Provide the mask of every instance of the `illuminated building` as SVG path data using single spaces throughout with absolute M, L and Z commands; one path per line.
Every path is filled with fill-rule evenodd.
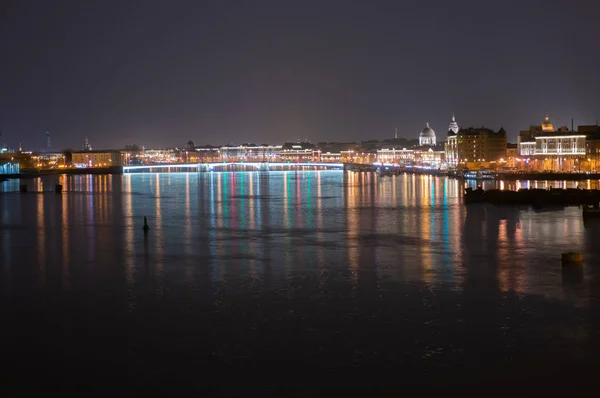
M 506 157 L 507 136 L 506 131 L 502 128 L 497 132 L 487 128 L 470 128 L 466 129 L 460 129 L 456 137 L 456 145 L 458 161 L 458 165 L 469 169 L 492 168 L 497 167 L 499 162 Z
M 200 163 L 205 162 L 217 162 L 221 161 L 221 156 L 220 147 L 211 146 L 210 144 L 206 146 L 202 146 L 194 147 L 194 151 L 190 151 L 189 156 L 189 162 L 196 162 Z
M 377 150 L 377 161 L 383 163 L 402 164 L 400 165 L 412 164 L 414 160 L 414 150 L 404 148 L 400 149 L 392 148 L 385 148 Z
M 436 144 L 436 136 L 434 131 L 431 127 L 430 129 L 429 123 L 426 123 L 426 127 L 421 130 L 419 137 L 419 145 L 422 146 L 435 146 Z
M 555 131 L 553 125 L 549 120 L 549 116 L 545 116 L 545 119 L 541 126 L 542 130 L 542 132 L 553 132 Z
M 582 126 L 578 126 L 578 132 L 586 135 L 586 155 L 584 160 L 580 166 L 580 171 L 598 172 L 600 165 L 600 126 L 596 125 L 584 125 Z
M 459 130 L 459 127 L 457 122 L 456 122 L 454 113 L 453 112 L 451 121 L 449 125 L 449 131 L 451 131 L 455 134 L 457 134 Z
M 341 160 L 341 153 L 339 152 L 320 152 L 320 158 L 322 162 L 340 162 Z
M 4 161 L 0 159 L 0 174 L 4 175 L 11 174 L 16 174 L 20 173 L 20 166 L 18 162 L 6 161 Z
M 521 160 L 520 159 L 518 155 L 518 145 L 513 143 L 507 143 L 506 156 L 506 162 L 505 166 L 510 169 L 513 169 L 518 167 L 517 163 Z
M 518 142 L 518 152 L 523 164 L 522 168 L 540 171 L 563 172 L 581 171 L 592 168 L 587 156 L 588 152 L 593 151 L 592 144 L 585 141 L 594 131 L 594 126 L 580 126 L 577 131 L 573 131 L 565 126 L 555 130 L 547 115 L 540 126 L 530 126 L 529 130 L 520 131 Z
M 252 162 L 270 162 L 279 160 L 283 145 L 277 145 L 273 146 L 269 145 L 243 144 L 236 146 L 225 146 L 220 148 L 221 156 L 221 160 L 225 162 L 241 162 L 245 161 Z
M 454 168 L 458 166 L 458 154 L 457 135 L 459 131 L 459 127 L 454 115 L 453 113 L 452 119 L 449 125 L 449 128 L 446 140 L 444 144 L 445 160 L 449 168 Z
M 108 150 L 104 151 L 94 151 L 72 152 L 72 164 L 76 167 L 82 168 L 85 167 L 103 167 L 118 166 L 122 165 L 122 157 L 120 151 Z
M 144 147 L 139 157 L 143 164 L 157 164 L 174 163 L 178 162 L 179 157 L 177 151 L 173 149 L 148 149 L 147 151 Z
M 446 162 L 445 151 L 439 148 L 435 149 L 432 147 L 427 148 L 422 148 L 414 150 L 414 157 L 413 164 L 418 166 L 422 166 L 436 168 L 441 168 Z
M 67 165 L 67 161 L 64 153 L 58 152 L 52 153 L 35 153 L 31 154 L 31 158 L 33 167 L 39 169 L 46 169 L 65 168 Z
M 308 143 L 285 143 L 281 148 L 279 155 L 279 159 L 284 162 L 306 162 L 315 161 L 319 159 L 320 152 L 316 150 L 315 145 Z
M 457 134 L 453 130 L 449 130 L 446 140 L 444 144 L 444 148 L 446 160 L 448 167 L 453 168 L 457 167 L 459 162 L 458 161 L 458 153 Z

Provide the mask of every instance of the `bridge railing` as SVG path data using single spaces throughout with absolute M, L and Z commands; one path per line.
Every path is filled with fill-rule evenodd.
M 195 171 L 218 171 L 223 168 L 252 168 L 258 170 L 262 170 L 266 171 L 271 170 L 308 168 L 344 169 L 344 163 L 314 162 L 299 162 L 297 163 L 285 162 L 215 162 L 213 163 L 172 164 L 137 165 L 131 166 L 123 166 L 123 173 L 129 173 L 139 171 L 160 172 L 158 171 L 176 172 L 185 169 Z

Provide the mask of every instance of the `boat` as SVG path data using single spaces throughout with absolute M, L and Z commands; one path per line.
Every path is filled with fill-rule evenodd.
M 467 180 L 493 180 L 497 178 L 497 174 L 494 173 L 486 170 L 482 170 L 478 171 L 468 171 L 463 173 L 463 178 Z

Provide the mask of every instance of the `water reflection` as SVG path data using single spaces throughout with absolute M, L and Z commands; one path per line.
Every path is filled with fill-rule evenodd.
M 60 272 L 61 289 L 94 282 L 93 278 L 119 267 L 126 283 L 131 308 L 136 308 L 143 290 L 163 298 L 170 285 L 191 287 L 198 283 L 210 284 L 248 278 L 265 283 L 282 283 L 292 275 L 315 272 L 320 283 L 334 275 L 348 282 L 350 288 L 369 293 L 379 280 L 389 279 L 399 282 L 417 281 L 458 290 L 483 289 L 523 294 L 530 293 L 586 303 L 590 293 L 586 280 L 596 277 L 588 268 L 574 278 L 563 273 L 560 264 L 560 251 L 574 250 L 583 251 L 588 265 L 599 259 L 593 240 L 595 224 L 584 226 L 578 208 L 542 213 L 524 209 L 478 205 L 466 206 L 461 202 L 462 183 L 453 179 L 411 175 L 380 178 L 374 174 L 320 171 L 310 172 L 281 171 L 277 172 L 153 174 L 114 176 L 63 176 L 58 180 L 66 187 L 62 196 L 45 192 L 26 194 L 6 192 L 1 196 L 3 232 L 1 242 L 3 273 L 7 276 L 20 259 L 35 255 L 36 279 L 50 284 L 52 272 Z M 36 249 L 28 253 L 10 248 L 19 239 L 33 241 Z M 141 227 L 145 215 L 152 226 L 149 235 L 143 235 Z M 32 187 L 47 187 L 49 183 L 32 182 Z

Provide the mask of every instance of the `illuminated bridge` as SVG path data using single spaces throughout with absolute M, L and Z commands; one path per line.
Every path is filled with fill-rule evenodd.
M 199 172 L 222 171 L 247 171 L 256 170 L 260 171 L 293 170 L 344 170 L 345 163 L 322 163 L 316 162 L 296 163 L 274 162 L 222 162 L 218 163 L 200 163 L 178 164 L 145 165 L 127 166 L 123 166 L 123 173 L 150 172 Z

